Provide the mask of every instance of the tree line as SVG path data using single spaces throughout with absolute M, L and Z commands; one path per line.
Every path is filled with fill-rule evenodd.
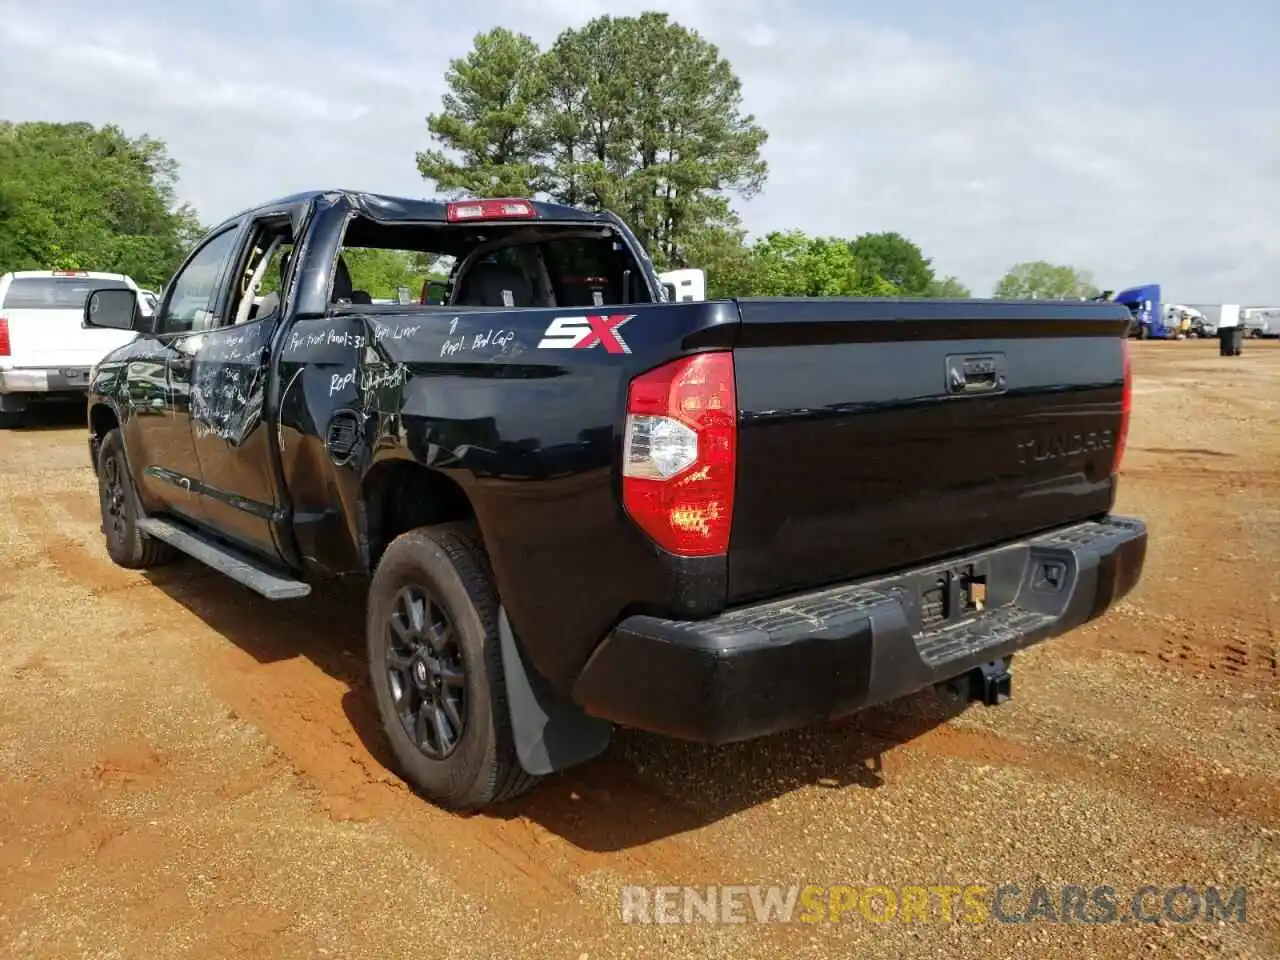
M 748 244 L 730 198 L 750 199 L 765 186 L 769 170 L 760 153 L 769 136 L 752 115 L 743 112 L 740 80 L 715 45 L 661 13 L 652 12 L 633 17 L 602 16 L 561 33 L 545 52 L 529 37 L 500 27 L 476 36 L 471 52 L 449 64 L 441 109 L 426 118 L 436 148 L 417 154 L 419 172 L 447 196 L 542 196 L 560 204 L 614 211 L 628 223 L 659 269 L 694 266 L 706 269 L 710 296 L 969 296 L 956 277 L 939 278 L 918 245 L 896 233 L 865 234 L 851 239 L 808 236 L 798 231 L 775 232 Z
M 162 284 L 203 230 L 191 208 L 176 199 L 177 167 L 163 143 L 146 135 L 130 138 L 118 126 L 95 127 L 87 123 L 13 123 L 0 120 L 0 273 L 21 269 L 88 269 L 129 274 L 144 286 Z
M 897 232 L 865 233 L 851 237 L 810 236 L 799 230 L 777 231 L 748 242 L 732 200 L 752 198 L 764 188 L 770 171 L 760 152 L 769 135 L 743 107 L 740 80 L 714 44 L 659 12 L 630 17 L 603 16 L 562 32 L 545 51 L 529 37 L 499 27 L 477 36 L 468 54 L 449 63 L 441 107 L 425 120 L 433 147 L 416 155 L 418 170 L 442 197 L 525 196 L 615 213 L 630 225 L 660 270 L 694 265 L 706 270 L 709 296 L 864 296 L 969 297 L 971 291 L 954 276 L 940 276 L 919 246 Z M 0 270 L 76 268 L 128 273 L 146 287 L 164 284 L 202 229 L 193 211 L 176 197 L 177 165 L 161 142 L 145 135 L 131 138 L 115 125 L 0 122 Z M 998 282 L 994 297 L 1090 297 L 1097 291 L 1088 275 L 1071 267 L 1038 262 L 1017 264 Z M 398 286 L 419 290 L 428 270 L 425 262 L 384 251 L 360 251 L 351 264 L 353 279 L 376 297 L 393 297 Z

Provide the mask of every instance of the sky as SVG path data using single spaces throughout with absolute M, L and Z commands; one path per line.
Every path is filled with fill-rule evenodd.
M 528 34 L 545 47 L 559 32 L 605 12 L 621 15 L 662 8 L 718 46 L 742 80 L 744 107 L 768 132 L 769 180 L 760 196 L 736 205 L 753 237 L 778 228 L 849 237 L 868 231 L 896 230 L 920 244 L 940 275 L 955 275 L 984 297 L 1013 262 L 1043 259 L 1088 270 L 1103 289 L 1161 282 L 1167 301 L 1280 305 L 1280 4 L 1272 0 L 1023 3 L 1000 0 L 864 3 L 859 0 L 678 0 L 494 0 L 481 4 L 419 0 L 0 0 L 0 119 L 109 122 L 164 140 L 180 167 L 179 192 L 208 224 L 254 203 L 299 190 L 341 187 L 416 197 L 430 195 L 413 156 L 431 145 L 424 117 L 439 108 L 448 61 L 466 54 L 476 33 L 501 25 Z

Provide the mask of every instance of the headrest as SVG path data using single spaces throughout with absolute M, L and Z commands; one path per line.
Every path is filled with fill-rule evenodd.
M 466 275 L 463 295 L 455 301 L 460 305 L 503 307 L 534 307 L 532 286 L 522 272 L 512 267 L 490 262 L 482 262 L 473 266 Z

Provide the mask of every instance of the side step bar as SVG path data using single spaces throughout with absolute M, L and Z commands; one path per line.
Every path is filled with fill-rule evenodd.
M 219 543 L 199 533 L 181 527 L 168 521 L 149 517 L 138 519 L 138 528 L 148 535 L 165 542 L 265 597 L 272 600 L 294 599 L 308 596 L 311 592 L 311 585 L 278 572 L 230 547 Z

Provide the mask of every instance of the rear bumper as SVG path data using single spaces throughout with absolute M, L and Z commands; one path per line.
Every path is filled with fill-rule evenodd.
M 13 367 L 0 369 L 0 393 L 46 394 L 51 393 L 85 393 L 88 387 L 90 366 L 68 367 Z
M 589 714 L 623 725 L 690 740 L 715 743 L 743 740 L 843 715 L 941 683 L 1092 620 L 1130 591 L 1140 578 L 1148 537 L 1142 521 L 1112 516 L 1103 521 L 1076 524 L 1037 537 L 883 578 L 731 610 L 706 621 L 682 622 L 641 615 L 627 617 L 598 647 L 574 686 L 573 697 Z M 963 578 L 984 577 L 986 600 L 983 611 L 965 610 Z

